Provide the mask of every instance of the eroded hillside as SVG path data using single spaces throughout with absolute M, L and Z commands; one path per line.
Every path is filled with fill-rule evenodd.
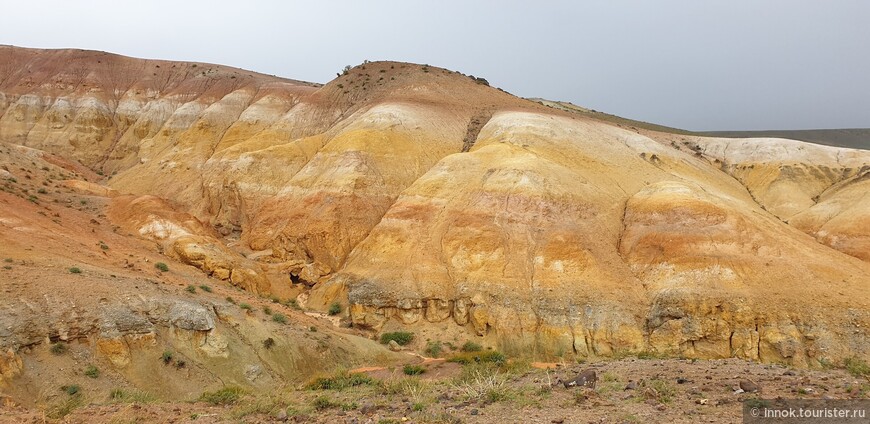
M 4 312 L 62 293 L 67 306 L 31 305 L 30 311 L 57 310 L 64 318 L 35 325 L 10 314 L 0 343 L 11 355 L 3 375 L 20 375 L 22 350 L 47 349 L 47 340 L 86 339 L 99 357 L 111 360 L 113 353 L 99 350 L 103 332 L 101 310 L 135 311 L 134 334 L 156 334 L 155 347 L 191 339 L 203 359 L 215 348 L 224 364 L 252 354 L 249 334 L 271 335 L 270 323 L 251 322 L 250 315 L 223 319 L 221 297 L 196 303 L 209 329 L 178 327 L 171 318 L 174 305 L 188 305 L 184 286 L 210 280 L 216 293 L 241 289 L 249 294 L 307 301 L 306 307 L 321 312 L 339 301 L 354 330 L 366 335 L 407 328 L 427 339 L 473 338 L 511 354 L 542 356 L 605 356 L 644 352 L 696 358 L 741 358 L 805 366 L 870 355 L 867 331 L 870 321 L 870 206 L 865 199 L 870 153 L 779 139 L 717 139 L 639 129 L 513 97 L 471 77 L 435 67 L 393 62 L 364 63 L 321 86 L 214 65 L 144 60 L 78 50 L 47 51 L 0 47 L 0 137 L 5 161 L 2 200 L 3 255 L 22 265 L 5 272 Z M 161 260 L 185 271 L 183 277 L 155 272 L 148 264 Z M 225 333 L 217 348 L 201 331 Z M 66 269 L 87 258 L 82 275 L 70 275 Z M 62 175 L 43 162 L 67 164 Z M 114 244 L 129 245 L 130 253 L 116 254 Z M 355 338 L 345 349 L 367 349 Z M 49 197 L 32 192 L 45 182 Z

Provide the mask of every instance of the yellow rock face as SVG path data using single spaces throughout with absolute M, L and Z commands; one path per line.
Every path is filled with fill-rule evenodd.
M 870 167 L 864 166 L 856 176 L 846 179 L 825 191 L 815 205 L 789 219 L 789 224 L 804 231 L 813 236 L 820 242 L 833 248 L 866 261 L 870 263 L 870 198 L 866 195 L 870 189 Z
M 7 384 L 15 377 L 20 374 L 23 368 L 23 363 L 20 357 L 11 349 L 7 349 L 7 351 L 0 353 L 0 388 Z
M 629 130 L 565 110 L 552 109 L 508 95 L 450 71 L 391 62 L 367 63 L 322 87 L 214 66 L 201 70 L 167 62 L 141 75 L 134 59 L 114 58 L 120 72 L 95 71 L 82 79 L 92 87 L 84 93 L 77 85 L 29 85 L 23 76 L 4 79 L 0 138 L 70 157 L 111 176 L 106 184 L 124 195 L 112 197 L 112 220 L 129 232 L 164 244 L 164 252 L 230 283 L 261 294 L 308 292 L 309 306 L 319 310 L 341 301 L 354 325 L 376 331 L 395 328 L 478 337 L 510 353 L 549 356 L 615 355 L 645 351 L 702 358 L 738 357 L 806 365 L 839 358 L 870 355 L 870 255 L 870 202 L 867 198 L 870 153 L 778 139 L 729 140 Z M 42 74 L 55 75 L 63 68 L 90 69 L 93 65 L 65 54 L 65 62 L 44 64 Z M 211 355 L 222 355 L 220 340 L 196 340 Z
M 809 320 L 791 317 L 795 302 L 841 325 L 851 318 L 810 301 L 829 281 L 860 299 L 867 280 L 853 273 L 866 273 L 867 266 L 816 244 L 761 209 L 743 189 L 692 155 L 666 151 L 648 139 L 609 127 L 532 114 L 504 113 L 493 116 L 470 153 L 448 156 L 407 189 L 363 242 L 353 250 L 346 265 L 321 290 L 333 284 L 346 285 L 350 302 L 371 306 L 351 308 L 353 321 L 378 328 L 395 319 L 407 325 L 442 322 L 447 318 L 429 305 L 448 305 L 455 323 L 481 336 L 491 334 L 505 349 L 608 355 L 616 352 L 649 350 L 692 357 L 740 357 L 807 364 L 807 351 L 829 351 L 840 343 L 806 335 L 820 330 Z M 847 262 L 850 270 L 837 271 L 828 266 L 829 261 Z M 843 297 L 835 302 L 845 307 L 850 301 Z

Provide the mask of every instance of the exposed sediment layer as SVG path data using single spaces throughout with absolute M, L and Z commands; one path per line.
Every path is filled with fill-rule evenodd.
M 0 76 L 0 139 L 75 160 L 106 176 L 106 196 L 113 196 L 113 222 L 138 236 L 158 241 L 166 254 L 251 291 L 266 294 L 297 284 L 311 289 L 308 306 L 323 309 L 336 300 L 347 304 L 353 324 L 380 330 L 397 326 L 475 334 L 510 351 L 557 355 L 601 355 L 646 351 L 695 357 L 739 357 L 812 366 L 821 360 L 870 355 L 869 206 L 865 200 L 870 153 L 778 139 L 734 140 L 637 131 L 520 99 L 460 74 L 433 67 L 392 62 L 365 63 L 323 86 L 272 77 L 215 65 L 141 60 L 93 52 L 32 50 L 1 47 Z

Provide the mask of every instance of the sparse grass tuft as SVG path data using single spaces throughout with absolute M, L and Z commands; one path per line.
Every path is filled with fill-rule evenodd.
M 273 313 L 273 312 L 269 306 L 264 306 L 263 308 L 263 312 L 267 315 L 272 315 Z
M 296 299 L 288 299 L 285 304 L 290 307 L 296 310 L 301 310 L 301 308 Z
M 340 314 L 343 310 L 343 308 L 341 304 L 337 302 L 333 302 L 329 307 L 328 311 L 328 315 L 332 316 Z
M 492 363 L 498 365 L 502 365 L 506 363 L 507 359 L 503 354 L 497 351 L 481 351 L 477 352 L 463 352 L 448 358 L 448 362 L 453 362 L 466 365 L 476 363 Z
M 316 411 L 321 411 L 339 406 L 340 405 L 334 402 L 326 396 L 319 396 L 312 401 L 312 405 Z
M 248 311 L 252 311 L 253 309 L 251 305 L 247 303 L 240 303 L 239 306 L 242 309 Z
M 99 370 L 96 366 L 92 365 L 90 365 L 85 368 L 84 374 L 88 377 L 94 379 L 98 378 L 100 374 Z
M 233 298 L 229 296 L 228 296 L 224 299 L 228 302 L 232 304 L 236 304 L 236 300 Z
M 80 386 L 78 385 L 64 385 L 66 386 L 61 386 L 61 390 L 65 392 L 67 394 L 71 396 L 78 394 L 81 390 Z
M 196 293 L 196 287 L 192 285 L 188 285 L 185 290 L 190 293 Z
M 239 420 L 242 418 L 257 414 L 264 415 L 268 415 L 276 413 L 278 410 L 282 409 L 281 404 L 273 397 L 264 397 L 258 396 L 248 401 L 242 401 L 234 408 L 230 414 L 230 417 L 234 420 Z M 292 408 L 288 412 L 291 417 Z M 237 422 L 249 422 L 244 420 L 243 420 Z
M 604 382 L 616 382 L 620 381 L 619 377 L 614 373 L 610 372 L 606 372 L 602 374 L 602 376 L 601 380 Z
M 60 419 L 68 415 L 76 409 L 84 405 L 85 400 L 81 394 L 77 394 L 67 398 L 58 404 L 49 409 L 46 414 L 49 418 L 56 419 Z
M 425 350 L 425 353 L 431 357 L 439 357 L 443 349 L 441 342 L 437 341 L 429 341 Z
M 272 320 L 275 322 L 282 324 L 286 324 L 287 320 L 286 316 L 280 313 L 274 313 L 272 316 Z
M 425 367 L 418 365 L 412 365 L 408 364 L 403 367 L 403 373 L 410 376 L 423 374 L 426 370 Z
M 639 359 L 647 360 L 654 359 L 661 359 L 665 358 L 665 355 L 656 352 L 646 351 L 642 351 L 638 353 L 637 353 L 636 357 Z M 630 356 L 627 354 L 623 355 L 617 355 L 620 356 Z
M 408 345 L 414 338 L 414 334 L 409 332 L 389 332 L 381 335 L 380 340 L 380 344 L 387 344 L 391 341 L 394 341 L 398 344 L 402 346 Z
M 242 388 L 235 386 L 227 386 L 225 387 L 213 392 L 205 392 L 200 396 L 199 400 L 215 405 L 227 405 L 236 403 L 244 392 Z
M 750 398 L 745 400 L 745 404 L 750 407 L 753 408 L 763 408 L 770 407 L 770 401 L 762 399 L 752 398 Z
M 212 293 L 213 291 L 211 287 L 203 284 L 204 285 L 199 285 L 199 288 L 203 291 L 208 293 Z
M 269 337 L 263 341 L 263 347 L 266 349 L 270 349 L 275 346 L 275 341 L 273 338 Z
M 110 401 L 113 403 L 133 403 L 140 404 L 153 402 L 157 399 L 154 396 L 147 392 L 136 390 L 113 389 L 110 393 Z
M 311 390 L 341 390 L 352 387 L 367 385 L 376 385 L 376 381 L 366 375 L 358 373 L 349 373 L 345 371 L 340 371 L 331 377 L 325 377 L 317 378 L 307 384 L 306 387 Z
M 55 355 L 61 355 L 67 352 L 68 350 L 68 346 L 64 343 L 57 342 L 50 345 L 50 352 Z
M 515 395 L 508 386 L 506 376 L 499 372 L 497 368 L 488 364 L 483 366 L 475 366 L 464 369 L 462 374 L 453 381 L 452 387 L 468 399 L 484 399 L 489 402 L 497 402 L 512 399 Z
M 82 272 L 82 270 L 80 268 L 76 267 L 71 267 L 67 270 L 71 273 L 74 274 L 81 274 Z
M 600 395 L 606 395 L 612 393 L 617 393 L 623 391 L 625 384 L 620 381 L 616 380 L 610 380 L 606 381 L 602 380 L 595 389 L 595 392 Z
M 161 359 L 164 363 L 165 364 L 170 364 L 173 358 L 173 352 L 168 350 L 167 350 L 162 353 L 161 358 Z
M 859 377 L 866 376 L 870 376 L 870 366 L 863 360 L 854 356 L 853 358 L 848 358 L 844 360 L 844 366 L 847 371 L 854 376 Z
M 479 352 L 483 350 L 482 346 L 479 344 L 470 341 L 466 341 L 461 348 L 462 352 Z
M 168 265 L 162 262 L 158 262 L 156 263 L 155 264 L 155 268 L 162 272 L 167 272 L 170 270 L 169 269 Z
M 652 389 L 652 394 L 655 398 L 657 400 L 662 403 L 670 403 L 676 394 L 676 389 L 667 381 L 659 379 L 651 379 L 646 384 L 647 387 Z

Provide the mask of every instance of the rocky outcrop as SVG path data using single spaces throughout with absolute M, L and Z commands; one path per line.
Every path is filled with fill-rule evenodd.
M 271 290 L 267 272 L 255 262 L 244 257 L 239 253 L 231 250 L 215 238 L 214 231 L 189 214 L 178 212 L 162 199 L 152 196 L 133 196 L 125 195 L 113 199 L 109 209 L 109 215 L 112 220 L 136 235 L 160 242 L 165 253 L 187 264 L 195 266 L 214 278 L 227 281 L 250 292 L 268 294 Z
M 20 357 L 12 349 L 8 349 L 4 352 L 0 353 L 0 388 L 7 384 L 22 372 L 23 363 Z

